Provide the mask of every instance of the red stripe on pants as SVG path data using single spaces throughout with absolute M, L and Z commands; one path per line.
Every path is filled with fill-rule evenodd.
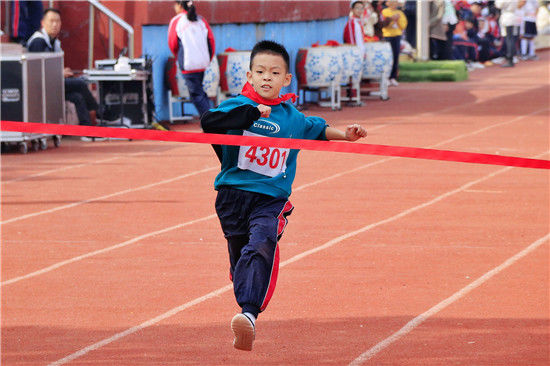
M 264 311 L 268 304 L 273 294 L 275 289 L 278 276 L 279 262 L 279 249 L 278 242 L 276 246 L 274 260 L 272 269 L 270 281 L 266 295 L 262 304 L 260 308 L 260 311 Z
M 275 252 L 273 264 L 270 279 L 270 281 L 265 298 L 260 308 L 260 312 L 261 311 L 265 310 L 273 294 L 275 289 L 278 276 L 279 264 L 279 247 L 277 241 Z M 278 215 L 277 240 L 281 237 L 288 221 L 286 218 L 293 208 L 293 206 L 288 200 L 279 215 Z

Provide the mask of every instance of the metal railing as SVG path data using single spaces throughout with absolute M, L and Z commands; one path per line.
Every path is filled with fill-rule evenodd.
M 102 4 L 96 0 L 88 0 L 89 6 L 89 33 L 88 56 L 88 68 L 93 69 L 94 32 L 95 22 L 95 9 L 96 9 L 104 14 L 108 17 L 108 26 L 109 52 L 108 54 L 110 59 L 114 58 L 114 40 L 113 21 L 121 27 L 128 33 L 128 55 L 130 58 L 134 58 L 134 30 L 131 26 Z

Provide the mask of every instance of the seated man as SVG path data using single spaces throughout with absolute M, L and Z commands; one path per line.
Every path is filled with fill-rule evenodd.
M 80 78 L 76 78 L 70 68 L 64 68 L 65 84 L 65 99 L 71 101 L 75 106 L 80 125 L 91 125 L 95 124 L 96 113 L 98 109 L 98 105 L 87 86 L 86 82 Z M 61 22 L 60 13 L 57 9 L 47 8 L 44 12 L 41 22 L 41 29 L 35 32 L 27 42 L 27 49 L 31 52 L 62 52 L 60 40 L 57 38 L 61 29 Z

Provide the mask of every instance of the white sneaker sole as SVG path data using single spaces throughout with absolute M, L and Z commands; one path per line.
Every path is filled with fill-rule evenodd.
M 231 324 L 231 328 L 234 334 L 234 340 L 233 344 L 235 348 L 240 350 L 251 351 L 255 337 L 255 331 L 253 326 L 248 318 L 243 314 L 238 314 L 233 317 Z

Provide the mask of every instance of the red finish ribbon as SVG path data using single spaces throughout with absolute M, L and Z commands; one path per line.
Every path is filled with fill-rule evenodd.
M 0 130 L 33 133 L 42 133 L 56 135 L 91 136 L 143 140 L 166 141 L 211 144 L 242 146 L 265 146 L 307 150 L 339 152 L 436 160 L 530 168 L 543 169 L 550 169 L 550 161 L 546 160 L 496 155 L 432 149 L 342 142 L 246 136 L 168 131 L 105 127 L 34 123 L 6 121 L 0 121 Z

